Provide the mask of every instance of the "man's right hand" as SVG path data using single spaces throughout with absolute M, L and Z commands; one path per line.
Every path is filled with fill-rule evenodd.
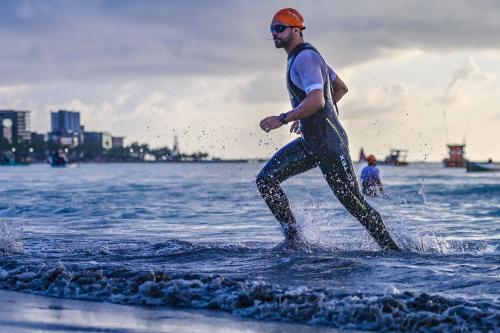
M 292 133 L 301 134 L 300 129 L 300 122 L 298 120 L 293 122 L 290 128 L 290 133 Z

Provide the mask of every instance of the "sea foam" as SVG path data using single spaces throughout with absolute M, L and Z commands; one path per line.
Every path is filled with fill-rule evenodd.
M 51 267 L 44 265 L 20 265 L 9 270 L 0 270 L 0 288 L 55 297 L 108 302 L 133 305 L 164 306 L 209 309 L 227 311 L 239 316 L 254 319 L 316 324 L 345 329 L 379 330 L 383 331 L 460 332 L 491 332 L 499 330 L 500 306 L 490 301 L 467 300 L 423 293 L 400 292 L 390 287 L 383 296 L 366 293 L 343 294 L 327 288 L 285 287 L 261 281 L 229 278 L 216 274 L 174 274 L 164 271 L 135 271 L 130 269 L 94 266 L 86 268 L 59 263 Z
M 21 239 L 22 235 L 23 223 L 13 223 L 15 222 L 8 223 L 0 220 L 0 254 L 24 253 L 24 250 Z

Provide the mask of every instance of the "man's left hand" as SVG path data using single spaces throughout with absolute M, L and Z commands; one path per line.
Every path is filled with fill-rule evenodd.
M 265 131 L 267 132 L 271 132 L 270 131 L 280 127 L 283 125 L 279 119 L 278 116 L 271 116 L 263 119 L 260 123 L 260 128 Z

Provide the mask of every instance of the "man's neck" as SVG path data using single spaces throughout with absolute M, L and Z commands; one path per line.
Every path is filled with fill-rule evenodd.
M 304 42 L 303 38 L 298 38 L 294 40 L 287 46 L 289 47 L 285 48 L 285 50 L 287 53 L 287 55 L 290 55 L 293 50 L 300 44 L 304 43 Z

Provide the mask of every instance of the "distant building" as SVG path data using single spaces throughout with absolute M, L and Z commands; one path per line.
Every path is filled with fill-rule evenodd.
M 111 134 L 107 132 L 84 132 L 84 140 L 86 144 L 94 144 L 98 147 L 102 148 L 103 149 L 109 149 L 113 148 L 113 140 Z
M 359 155 L 359 162 L 367 162 L 367 157 L 364 151 L 363 147 L 361 147 Z
M 80 113 L 76 112 L 63 110 L 59 110 L 58 112 L 51 112 L 51 124 L 50 141 L 58 144 L 72 146 L 77 146 L 83 143 L 83 128 L 80 123 Z
M 45 134 L 35 133 L 37 132 L 32 132 L 31 135 L 31 142 L 34 143 L 42 143 L 46 141 L 47 141 L 47 136 Z
M 30 127 L 30 111 L 2 110 L 0 110 L 0 138 L 4 138 L 10 143 L 29 142 L 31 138 Z
M 112 148 L 123 148 L 124 146 L 124 137 L 117 137 L 113 136 L 112 139 Z
M 174 141 L 173 145 L 172 154 L 174 156 L 178 156 L 180 153 L 180 151 L 178 139 L 177 135 L 174 136 Z

